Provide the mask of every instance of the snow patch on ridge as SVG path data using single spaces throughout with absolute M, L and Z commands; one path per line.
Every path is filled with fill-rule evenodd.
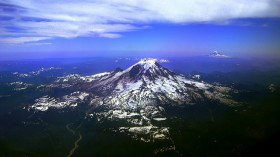
M 68 107 L 73 107 L 71 108 L 77 107 L 77 105 L 85 100 L 85 98 L 89 96 L 89 94 L 84 92 L 78 92 L 80 91 L 69 94 L 71 95 L 66 95 L 61 98 L 56 99 L 52 97 L 48 96 L 44 96 L 35 100 L 35 104 L 32 105 L 28 108 L 40 111 L 46 111 L 51 108 L 58 109 L 62 109 Z

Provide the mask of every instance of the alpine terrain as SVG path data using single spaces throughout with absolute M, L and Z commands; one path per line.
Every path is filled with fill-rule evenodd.
M 165 110 L 167 106 L 195 105 L 196 103 L 206 101 L 216 101 L 223 104 L 234 105 L 236 102 L 231 99 L 228 93 L 233 90 L 229 87 L 222 86 L 219 84 L 209 84 L 202 81 L 201 82 L 185 78 L 183 75 L 179 75 L 161 66 L 156 59 L 144 59 L 124 70 L 118 68 L 111 72 L 106 72 L 89 76 L 82 76 L 75 74 L 68 75 L 64 77 L 59 77 L 54 83 L 37 88 L 56 89 L 66 89 L 73 93 L 59 97 L 55 97 L 45 96 L 37 99 L 34 104 L 28 107 L 28 110 L 37 112 L 44 111 L 51 109 L 60 109 L 58 110 L 70 109 L 78 107 L 81 103 L 88 104 L 88 109 L 85 113 L 85 118 L 90 119 L 94 118 L 101 123 L 105 121 L 118 122 L 122 124 L 112 130 L 131 135 L 133 138 L 147 142 L 166 141 L 168 146 L 159 151 L 170 150 L 175 150 L 169 135 L 169 127 L 164 122 L 168 119 L 165 115 Z

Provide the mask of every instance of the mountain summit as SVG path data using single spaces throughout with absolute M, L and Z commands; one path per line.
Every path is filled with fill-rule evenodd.
M 167 69 L 163 68 L 162 66 L 158 64 L 156 59 L 142 59 L 137 63 L 125 70 L 122 75 L 125 77 L 129 77 L 130 80 L 134 81 L 143 79 L 154 80 L 157 78 L 162 77 L 167 77 L 171 75 L 172 77 L 173 73 Z
M 137 63 L 133 65 L 127 69 L 121 74 L 123 78 L 127 78 L 128 80 L 126 81 L 136 81 L 141 80 L 145 81 L 150 80 L 148 81 L 153 81 L 160 77 L 169 78 L 167 77 L 174 76 L 174 73 L 165 68 L 158 64 L 156 59 L 142 59 Z

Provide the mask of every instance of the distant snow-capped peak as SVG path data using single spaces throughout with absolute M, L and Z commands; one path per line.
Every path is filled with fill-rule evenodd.
M 209 57 L 222 58 L 230 58 L 230 56 L 225 55 L 217 51 L 213 51 L 209 56 Z

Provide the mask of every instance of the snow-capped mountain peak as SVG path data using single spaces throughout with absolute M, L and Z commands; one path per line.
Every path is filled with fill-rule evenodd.
M 174 73 L 163 67 L 157 63 L 157 59 L 152 59 L 148 58 L 150 59 L 143 59 L 138 62 L 125 70 L 122 72 L 122 76 L 130 77 L 128 78 L 131 80 L 136 81 L 141 79 L 144 80 L 155 80 L 156 78 L 163 77 L 170 77 L 174 75 Z
M 60 86 L 70 88 L 78 89 L 85 92 L 90 93 L 98 97 L 102 97 L 103 101 L 94 105 L 105 104 L 108 106 L 120 107 L 119 105 L 126 108 L 141 106 L 143 107 L 149 104 L 164 104 L 168 103 L 177 104 L 191 104 L 197 101 L 201 101 L 206 98 L 220 100 L 218 101 L 232 102 L 227 100 L 225 94 L 230 89 L 227 87 L 217 86 L 193 80 L 187 79 L 183 76 L 176 74 L 157 63 L 157 59 L 143 59 L 135 64 L 124 70 L 118 68 L 114 71 L 97 74 L 90 76 L 80 76 L 78 75 L 74 77 L 67 76 L 59 79 L 55 82 Z
M 157 61 L 157 59 L 155 58 L 143 58 L 145 59 L 141 59 L 138 63 L 135 64 L 145 64 L 154 65 Z
M 146 70 L 157 68 L 159 66 L 161 66 L 157 63 L 157 59 L 153 58 L 144 58 L 146 59 L 141 59 L 140 61 L 128 68 L 127 69 L 126 71 L 130 71 L 132 69 L 136 67 L 141 67 L 142 69 L 143 70 L 148 71 Z
M 175 73 L 165 68 L 159 64 L 156 59 L 143 59 L 135 64 L 124 70 L 118 68 L 111 72 L 106 72 L 89 76 L 82 76 L 74 74 L 59 78 L 47 88 L 68 88 L 77 92 L 72 93 L 61 98 L 54 98 L 47 96 L 37 99 L 34 105 L 28 108 L 42 111 L 46 111 L 51 108 L 74 108 L 84 103 L 100 110 L 93 110 L 87 116 L 94 117 L 99 121 L 104 121 L 109 120 L 113 121 L 126 120 L 125 126 L 118 128 L 122 132 L 129 132 L 134 134 L 144 141 L 153 141 L 156 139 L 161 139 L 169 140 L 169 127 L 159 126 L 153 121 L 164 121 L 168 118 L 165 115 L 165 109 L 166 105 L 173 105 L 171 106 L 194 104 L 199 102 L 208 100 L 215 101 L 226 104 L 235 104 L 235 101 L 230 99 L 228 92 L 231 91 L 231 88 L 215 84 L 210 84 L 189 79 Z
M 230 56 L 225 55 L 217 51 L 213 51 L 209 56 L 209 57 L 222 58 L 230 58 Z

